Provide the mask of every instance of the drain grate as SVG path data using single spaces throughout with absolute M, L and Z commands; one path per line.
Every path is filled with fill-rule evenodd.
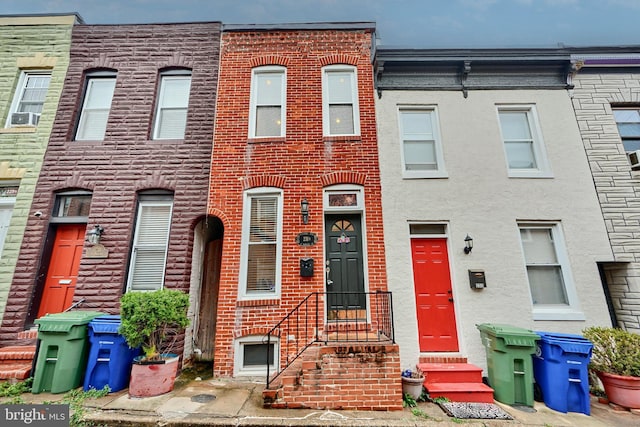
M 207 403 L 212 401 L 216 399 L 216 396 L 211 394 L 199 394 L 191 397 L 191 401 L 193 402 L 200 403 Z

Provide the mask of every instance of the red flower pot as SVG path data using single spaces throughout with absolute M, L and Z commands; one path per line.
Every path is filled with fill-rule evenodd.
M 179 357 L 175 356 L 164 360 L 160 363 L 142 363 L 134 362 L 132 366 L 131 375 L 129 386 L 129 395 L 132 397 L 149 397 L 163 394 L 173 390 L 175 379 L 177 374 Z
M 626 408 L 635 409 L 640 409 L 640 377 L 623 376 L 602 372 L 596 372 L 601 381 L 608 399 L 613 403 Z

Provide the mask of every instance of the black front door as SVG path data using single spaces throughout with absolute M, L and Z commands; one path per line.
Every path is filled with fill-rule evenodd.
M 367 307 L 364 291 L 363 247 L 362 241 L 361 218 L 359 214 L 333 214 L 325 216 L 326 268 L 326 289 L 329 294 L 327 299 L 329 318 L 337 316 L 342 319 L 344 314 L 338 313 L 345 310 L 363 310 Z

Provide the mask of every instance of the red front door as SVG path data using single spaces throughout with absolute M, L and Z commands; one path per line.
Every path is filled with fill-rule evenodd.
M 447 250 L 446 239 L 440 238 L 427 239 L 421 238 L 411 240 L 413 268 L 420 352 L 451 352 L 458 351 L 458 343 L 453 299 Z
M 58 225 L 42 297 L 37 317 L 41 317 L 48 313 L 59 313 L 71 306 L 76 285 L 78 272 L 84 244 L 86 225 L 82 224 Z

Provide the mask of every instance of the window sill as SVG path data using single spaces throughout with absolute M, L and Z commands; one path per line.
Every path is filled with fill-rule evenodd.
M 37 131 L 37 127 L 33 126 L 23 126 L 19 127 L 15 127 L 5 128 L 0 129 L 0 134 L 19 134 L 34 133 Z
M 532 314 L 533 320 L 546 320 L 569 321 L 582 321 L 586 320 L 584 313 L 580 311 L 569 309 L 538 309 L 534 308 Z
M 508 176 L 509 178 L 542 179 L 549 179 L 554 178 L 551 172 L 534 171 L 528 172 L 519 172 L 509 171 Z
M 280 305 L 280 298 L 277 299 L 261 299 L 243 300 L 239 300 L 235 303 L 237 307 L 256 307 L 265 306 Z
M 437 172 L 425 174 L 407 174 L 405 173 L 402 178 L 406 180 L 423 179 L 437 179 L 448 178 L 448 174 L 447 173 L 443 171 L 444 172 Z
M 284 143 L 286 139 L 285 137 L 255 137 L 251 138 L 248 138 L 247 143 L 250 144 L 273 143 Z
M 340 136 L 323 136 L 323 143 L 340 142 L 344 142 L 361 143 L 362 141 L 361 136 L 359 135 L 344 135 Z

